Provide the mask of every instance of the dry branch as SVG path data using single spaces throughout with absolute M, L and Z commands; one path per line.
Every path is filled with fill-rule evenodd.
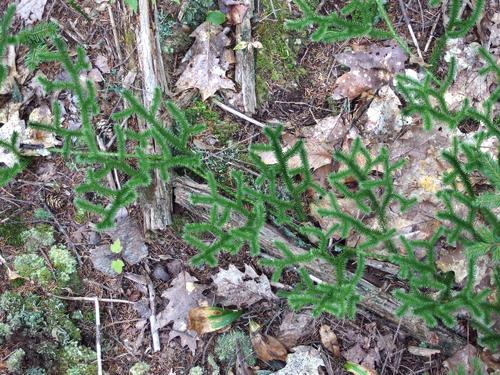
M 467 343 L 462 336 L 444 327 L 440 326 L 430 330 L 421 319 L 413 316 L 405 316 L 401 318 L 395 314 L 400 305 L 392 295 L 363 279 L 357 286 L 357 291 L 362 297 L 360 304 L 361 308 L 383 319 L 385 323 L 390 323 L 395 326 L 400 325 L 402 329 L 412 336 L 424 342 L 439 345 L 445 354 L 451 354 Z M 186 177 L 178 177 L 173 181 L 175 203 L 181 206 L 206 221 L 209 217 L 209 210 L 200 206 L 193 206 L 190 201 L 190 197 L 193 193 L 202 194 L 209 194 L 207 185 L 199 184 Z M 297 246 L 284 236 L 272 225 L 266 224 L 260 232 L 259 242 L 265 256 L 276 258 L 281 258 L 282 254 L 274 245 L 274 241 L 280 241 L 287 245 L 294 254 L 302 254 L 307 251 Z M 317 260 L 305 266 L 308 272 L 319 282 L 333 283 L 335 271 L 331 265 L 321 260 Z M 240 218 L 233 217 L 232 221 L 236 227 Z
M 136 32 L 139 66 L 142 72 L 143 84 L 143 104 L 147 107 L 151 106 L 154 91 L 156 87 L 160 87 L 164 93 L 167 88 L 167 84 L 165 80 L 165 74 L 160 71 L 164 68 L 161 59 L 161 54 L 156 47 L 156 41 L 152 33 L 153 25 L 151 21 L 152 17 L 149 0 L 139 0 L 138 8 L 139 10 L 139 26 Z M 171 223 L 171 199 L 170 188 L 161 179 L 157 171 L 152 177 L 153 179 L 151 184 L 142 195 L 140 199 L 141 208 L 143 215 L 144 231 L 164 230 Z M 150 144 L 151 153 L 159 152 L 155 144 Z M 144 129 L 147 125 L 142 123 L 140 128 Z
M 251 114 L 255 113 L 257 105 L 255 86 L 255 65 L 254 50 L 252 44 L 252 33 L 251 18 L 253 14 L 253 0 L 249 2 L 249 8 L 241 24 L 236 25 L 236 36 L 237 42 L 244 42 L 248 44 L 248 48 L 244 48 L 236 51 L 235 81 L 238 83 L 241 89 L 242 102 L 245 112 Z

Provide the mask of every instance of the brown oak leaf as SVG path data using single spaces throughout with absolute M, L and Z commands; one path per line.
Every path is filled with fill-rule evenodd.
M 190 36 L 196 39 L 193 45 L 187 53 L 183 60 L 189 60 L 186 67 L 177 81 L 176 86 L 179 92 L 192 88 L 198 88 L 204 101 L 220 89 L 226 89 L 235 90 L 234 82 L 225 76 L 230 64 L 225 53 L 226 47 L 230 44 L 230 40 L 227 36 L 228 28 L 224 29 L 220 26 L 204 22 L 196 29 L 193 32 Z

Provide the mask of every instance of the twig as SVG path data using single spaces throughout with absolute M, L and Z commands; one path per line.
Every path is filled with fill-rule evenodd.
M 215 99 L 212 99 L 212 103 L 216 105 L 220 108 L 244 120 L 258 126 L 262 128 L 266 128 L 266 125 L 250 117 L 223 103 Z
M 102 375 L 102 361 L 101 352 L 100 331 L 100 316 L 99 299 L 96 297 L 94 297 L 95 314 L 96 332 L 96 344 L 97 366 L 97 371 L 98 375 Z
M 422 62 L 424 61 L 423 56 L 419 47 L 419 45 L 415 35 L 408 16 L 403 0 L 398 0 L 400 8 L 401 8 L 403 15 L 404 18 L 408 28 L 413 42 L 417 50 L 418 55 Z
M 65 300 L 78 301 L 91 302 L 95 302 L 96 298 L 99 302 L 110 303 L 134 304 L 135 303 L 127 300 L 102 298 L 95 297 L 70 296 L 63 296 L 57 295 L 50 293 L 48 293 L 50 296 L 61 299 Z
M 158 332 L 158 325 L 156 319 L 155 295 L 155 292 L 153 284 L 149 277 L 148 278 L 147 285 L 149 294 L 150 310 L 151 310 L 150 321 L 151 331 L 153 346 L 153 352 L 157 352 L 161 350 L 160 340 Z
M 64 228 L 59 222 L 55 215 L 54 214 L 47 205 L 45 202 L 44 205 L 45 210 L 52 213 L 51 219 L 53 223 L 57 226 L 58 230 L 62 233 L 66 240 L 68 246 L 73 253 L 77 259 L 79 265 L 81 265 L 82 261 L 80 256 L 73 242 Z
M 107 8 L 111 26 L 112 28 L 113 37 L 116 51 L 117 51 L 117 56 L 120 63 L 122 62 L 122 56 L 120 48 L 119 41 L 114 18 L 111 7 L 111 6 L 108 2 Z
M 424 52 L 425 54 L 430 46 L 434 33 L 434 32 L 441 17 L 441 13 L 440 11 L 431 29 L 430 34 L 424 48 Z

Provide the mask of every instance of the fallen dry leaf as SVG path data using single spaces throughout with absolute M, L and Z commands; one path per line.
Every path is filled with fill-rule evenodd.
M 184 91 L 191 88 L 195 88 L 199 89 L 202 99 L 205 100 L 214 94 L 220 89 L 227 89 L 234 90 L 235 86 L 233 82 L 226 77 L 226 72 L 229 67 L 229 64 L 224 57 L 224 51 L 230 43 L 230 39 L 226 35 L 229 29 L 224 29 L 220 26 L 204 22 L 193 32 L 190 36 L 196 39 L 193 45 L 186 55 L 184 59 L 189 60 L 188 64 L 179 78 L 176 84 L 178 91 Z
M 212 278 L 217 288 L 217 295 L 222 297 L 221 302 L 222 306 L 228 306 L 247 307 L 261 300 L 276 300 L 278 297 L 272 292 L 269 280 L 264 274 L 259 276 L 251 266 L 245 264 L 245 272 L 239 271 L 232 263 L 227 270 L 222 269 Z
M 10 103 L 1 109 L 0 110 L 0 140 L 10 144 L 12 136 L 17 132 L 17 139 L 15 145 L 19 150 L 20 140 L 23 136 L 26 128 L 24 120 L 21 120 L 19 115 L 20 103 Z M 0 146 L 0 166 L 12 167 L 18 163 L 19 161 L 16 155 Z
M 362 346 L 358 341 L 355 345 L 345 352 L 341 354 L 347 361 L 359 364 L 368 369 L 374 369 L 376 364 L 380 361 L 380 355 L 377 350 L 378 349 L 369 348 L 365 350 Z
M 311 169 L 315 170 L 332 163 L 333 152 L 336 145 L 340 144 L 347 132 L 347 126 L 340 115 L 338 116 L 330 116 L 320 120 L 316 125 L 302 129 L 304 145 L 307 155 L 309 165 Z M 270 165 L 278 163 L 273 151 L 258 153 L 263 162 Z M 289 134 L 284 134 L 283 137 L 284 142 L 283 151 L 290 149 L 297 141 L 296 137 Z M 289 159 L 288 164 L 289 168 L 299 168 L 302 164 L 300 157 L 297 155 Z
M 182 346 L 188 346 L 193 355 L 196 349 L 196 342 L 198 338 L 196 332 L 188 331 L 188 317 L 190 309 L 207 304 L 207 300 L 203 293 L 207 286 L 196 283 L 197 279 L 185 271 L 180 273 L 177 277 L 172 280 L 170 288 L 162 293 L 162 297 L 168 301 L 166 308 L 157 315 L 158 328 L 162 328 L 173 322 L 171 331 L 169 333 L 169 338 L 172 339 L 176 337 L 180 337 Z
M 321 325 L 319 332 L 322 345 L 336 357 L 340 357 L 340 349 L 337 337 L 329 325 Z
M 343 65 L 350 67 L 350 71 L 337 78 L 332 95 L 333 99 L 338 100 L 344 98 L 353 99 L 367 91 L 374 92 L 385 83 L 389 83 L 395 74 L 402 71 L 407 58 L 403 50 L 393 41 L 389 41 L 384 45 L 380 46 L 376 45 L 370 45 L 365 49 L 352 52 L 340 53 L 335 56 L 337 62 Z
M 18 80 L 18 74 L 16 64 L 16 50 L 14 45 L 8 45 L 6 48 L 6 53 L 0 58 L 0 62 L 7 70 L 7 74 L 0 86 L 0 95 L 6 95 L 11 93 L 13 88 Z
M 455 352 L 453 356 L 449 358 L 443 363 L 446 368 L 451 371 L 458 371 L 459 367 L 463 367 L 465 371 L 465 374 L 470 375 L 474 374 L 474 368 L 472 363 L 472 359 L 478 356 L 478 352 L 476 348 L 471 344 L 467 344 L 466 346 L 456 352 Z M 482 373 L 486 373 L 486 369 L 485 369 L 483 364 L 481 364 L 482 369 Z
M 277 337 L 284 345 L 288 347 L 292 347 L 296 345 L 300 338 L 302 338 L 312 333 L 313 331 L 313 325 L 314 319 L 309 311 L 304 311 L 298 314 L 291 311 L 286 313 L 279 327 Z
M 484 65 L 484 61 L 478 52 L 480 44 L 476 43 L 466 43 L 463 38 L 449 39 L 446 48 L 445 61 L 450 62 L 452 58 L 455 58 L 456 64 L 456 78 L 445 94 L 444 98 L 451 110 L 459 110 L 465 98 L 467 98 L 472 106 L 482 112 L 482 104 L 485 100 L 496 87 L 496 76 L 494 73 L 484 74 L 480 74 L 479 71 Z
M 407 349 L 410 353 L 417 356 L 428 357 L 441 353 L 441 350 L 437 349 L 426 348 L 414 346 L 409 346 Z
M 320 351 L 310 346 L 298 346 L 292 349 L 293 352 L 288 355 L 286 366 L 282 369 L 270 375 L 320 375 L 319 369 L 321 366 L 325 366 L 323 359 L 322 359 Z
M 110 73 L 111 71 L 108 61 L 108 57 L 104 55 L 98 55 L 95 60 L 95 66 L 99 69 L 101 73 L 106 74 Z
M 264 362 L 268 362 L 274 360 L 286 361 L 288 353 L 287 348 L 276 338 L 272 336 L 263 334 L 259 332 L 251 333 L 251 342 L 257 357 Z
M 22 18 L 25 22 L 28 25 L 32 24 L 37 21 L 41 20 L 42 18 L 47 0 L 20 0 L 16 8 L 16 14 Z
M 45 132 L 28 126 L 20 142 L 20 151 L 23 155 L 30 156 L 47 156 L 51 154 L 48 149 L 56 146 L 60 146 L 62 142 L 56 139 L 55 135 L 50 132 Z M 51 124 L 52 120 L 52 116 L 50 108 L 46 105 L 35 108 L 29 115 L 29 122 L 32 123 Z

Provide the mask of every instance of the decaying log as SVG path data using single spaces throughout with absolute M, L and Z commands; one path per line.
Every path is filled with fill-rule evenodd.
M 395 326 L 399 325 L 401 330 L 422 341 L 439 347 L 444 354 L 452 354 L 466 343 L 465 338 L 453 331 L 441 326 L 430 330 L 421 319 L 413 316 L 398 317 L 395 313 L 401 304 L 390 294 L 363 279 L 358 285 L 357 291 L 362 297 L 360 304 L 361 308 L 383 319 L 385 324 L 387 322 Z M 176 177 L 173 182 L 175 203 L 186 209 L 204 220 L 208 219 L 209 213 L 207 208 L 199 205 L 193 206 L 190 201 L 190 195 L 195 194 L 209 194 L 207 185 L 199 184 L 186 177 Z M 272 225 L 266 224 L 260 232 L 259 242 L 265 256 L 275 258 L 281 258 L 282 254 L 274 245 L 275 240 L 285 243 L 294 254 L 302 254 L 307 251 L 292 243 L 288 238 L 283 235 Z M 335 271 L 331 265 L 321 260 L 318 260 L 306 266 L 307 271 L 319 282 L 333 283 Z M 236 227 L 239 221 L 237 217 L 232 217 L 234 224 Z
M 237 43 L 242 42 L 247 43 L 247 47 L 237 51 L 236 52 L 235 81 L 240 85 L 243 107 L 245 112 L 249 114 L 255 113 L 257 105 L 255 86 L 255 66 L 254 49 L 252 45 L 252 34 L 251 19 L 254 9 L 253 0 L 250 0 L 248 10 L 241 24 L 236 25 L 236 37 Z
M 143 103 L 147 108 L 151 105 L 154 91 L 158 86 L 165 92 L 167 87 L 161 54 L 158 50 L 155 38 L 152 32 L 152 15 L 149 0 L 139 0 L 138 8 L 139 18 L 139 25 L 136 32 L 139 66 L 142 73 L 143 87 Z M 143 216 L 144 230 L 149 231 L 160 230 L 164 229 L 171 224 L 171 208 L 172 204 L 170 187 L 161 180 L 158 170 L 153 175 L 151 185 L 144 191 L 139 200 Z M 150 151 L 153 153 L 160 152 L 153 142 L 150 146 Z M 146 124 L 140 123 L 141 128 L 145 130 Z

